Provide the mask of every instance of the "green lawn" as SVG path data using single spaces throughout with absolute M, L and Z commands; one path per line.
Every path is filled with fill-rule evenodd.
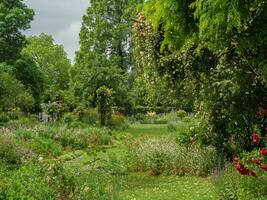
M 209 178 L 191 177 L 165 176 L 153 177 L 142 174 L 132 174 L 128 176 L 123 176 L 117 177 L 116 181 L 118 186 L 119 194 L 120 199 L 125 200 L 213 200 L 218 199 L 214 188 Z
M 214 200 L 218 199 L 210 178 L 192 177 L 187 176 L 183 177 L 175 176 L 151 176 L 141 173 L 132 173 L 128 174 L 127 172 L 123 175 L 112 176 L 113 178 L 116 195 L 116 200 Z M 135 124 L 123 132 L 114 133 L 114 135 L 126 135 L 128 136 L 124 139 L 116 141 L 111 147 L 97 153 L 97 156 L 100 160 L 96 162 L 96 165 L 100 167 L 108 167 L 108 169 L 114 168 L 123 174 L 124 170 L 123 165 L 126 163 L 121 163 L 127 154 L 126 152 L 127 148 L 125 142 L 131 142 L 132 139 L 140 137 L 143 135 L 150 137 L 159 137 L 167 133 L 167 125 L 157 124 Z M 75 151 L 77 152 L 67 154 L 60 157 L 67 161 L 66 164 L 73 169 L 88 170 L 88 164 L 92 157 L 88 154 L 82 151 Z
M 162 136 L 162 135 L 167 133 L 167 124 L 133 124 L 125 131 L 131 133 L 133 137 L 139 137 L 143 135 L 150 136 Z

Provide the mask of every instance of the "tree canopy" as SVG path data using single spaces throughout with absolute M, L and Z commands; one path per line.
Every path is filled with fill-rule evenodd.
M 33 10 L 28 8 L 21 0 L 1 0 L 0 5 L 0 62 L 13 62 L 19 56 L 21 49 L 25 46 L 26 40 L 25 42 L 25 37 L 22 32 L 30 27 L 30 22 L 33 20 L 34 12 Z

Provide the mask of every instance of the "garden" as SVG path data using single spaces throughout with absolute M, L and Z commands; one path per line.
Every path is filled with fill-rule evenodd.
M 240 1 L 208 0 L 173 1 L 169 0 L 152 0 L 144 1 L 136 0 L 122 1 L 92 0 L 82 18 L 79 36 L 79 49 L 71 62 L 63 45 L 57 44 L 52 35 L 45 33 L 38 35 L 26 36 L 25 31 L 29 29 L 37 10 L 30 8 L 29 1 L 19 0 L 0 0 L 0 200 L 11 200 L 168 200 L 267 200 L 267 194 L 267 3 L 263 0 Z

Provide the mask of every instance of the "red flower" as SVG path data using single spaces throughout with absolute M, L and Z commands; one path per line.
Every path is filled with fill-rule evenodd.
M 265 108 L 261 108 L 258 110 L 258 114 L 260 118 L 263 118 L 267 113 L 267 108 L 263 109 Z
M 260 149 L 261 154 L 267 156 L 267 152 L 266 148 L 263 147 L 261 148 Z
M 262 162 L 263 158 L 261 157 L 256 160 L 250 160 L 250 162 L 255 164 L 260 165 Z
M 255 145 L 259 144 L 260 140 L 260 138 L 259 134 L 258 134 L 254 132 L 253 134 L 252 132 L 251 138 L 254 145 Z
M 243 164 L 239 161 L 238 160 L 235 166 L 236 170 L 242 175 L 247 175 L 256 176 L 256 173 L 253 171 L 245 168 Z
M 261 168 L 262 170 L 267 171 L 267 165 L 265 166 L 261 166 Z

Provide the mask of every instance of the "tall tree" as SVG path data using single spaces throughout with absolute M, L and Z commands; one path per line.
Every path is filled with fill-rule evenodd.
M 119 101 L 125 99 L 119 97 L 122 93 L 126 91 L 125 86 L 127 83 L 127 74 L 132 65 L 132 53 L 130 48 L 131 42 L 131 24 L 130 17 L 131 15 L 129 11 L 137 1 L 127 0 L 92 0 L 86 14 L 83 18 L 82 28 L 80 34 L 80 50 L 76 55 L 76 62 L 75 67 L 72 73 L 73 75 L 74 87 L 75 93 L 86 101 L 90 101 L 95 107 L 96 94 L 96 90 L 103 85 L 113 89 L 115 93 L 115 102 L 119 104 Z
M 21 50 L 25 44 L 25 37 L 22 32 L 30 27 L 30 22 L 33 20 L 34 12 L 25 5 L 22 0 L 1 0 L 0 3 L 0 63 L 5 62 L 10 63 L 17 59 L 19 55 Z
M 266 56 L 267 28 L 267 3 L 263 0 L 242 1 L 238 0 L 182 0 L 178 1 L 166 0 L 147 0 L 143 10 L 145 17 L 137 22 L 135 26 L 138 43 L 145 55 L 137 54 L 137 59 L 142 60 L 145 65 L 153 57 L 153 68 L 146 68 L 150 73 L 155 72 L 165 79 L 170 87 L 186 98 L 194 98 L 200 108 L 205 112 L 210 124 L 212 142 L 219 150 L 226 150 L 229 142 L 235 143 L 242 148 L 249 148 L 250 144 L 248 139 L 254 125 L 258 124 L 256 115 L 258 107 L 267 107 L 267 72 Z M 188 90 L 195 95 L 187 96 Z M 147 26 L 148 21 L 152 23 L 152 27 Z
M 33 36 L 28 38 L 28 44 L 22 51 L 23 55 L 27 56 L 34 61 L 39 69 L 42 73 L 44 81 L 45 95 L 45 99 L 49 100 L 51 95 L 53 95 L 59 90 L 64 90 L 68 89 L 69 83 L 69 71 L 71 67 L 71 64 L 63 47 L 63 46 L 55 44 L 52 36 L 44 34 L 39 35 L 41 36 Z

